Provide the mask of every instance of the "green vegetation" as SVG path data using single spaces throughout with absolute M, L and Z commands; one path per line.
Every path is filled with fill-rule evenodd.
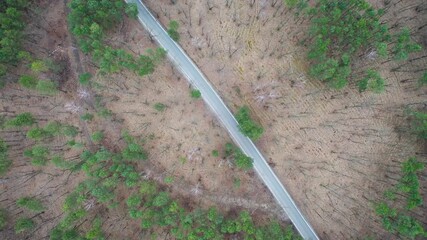
M 404 238 L 414 239 L 417 237 L 427 237 L 427 231 L 422 227 L 422 223 L 418 221 L 413 217 L 408 214 L 410 210 L 413 210 L 423 204 L 422 198 L 420 192 L 420 188 L 417 173 L 421 172 L 424 168 L 424 164 L 420 162 L 415 158 L 409 158 L 408 160 L 402 163 L 401 171 L 403 175 L 396 186 L 384 192 L 384 196 L 387 200 L 375 204 L 375 213 L 382 218 L 382 224 L 384 228 L 391 233 L 395 233 Z M 402 195 L 406 203 L 406 207 L 404 208 L 393 207 L 393 205 L 398 205 L 396 194 Z
M 36 60 L 32 62 L 30 67 L 32 71 L 36 73 L 47 72 L 49 69 L 45 62 L 41 60 Z
M 137 5 L 135 3 L 131 3 L 127 5 L 125 9 L 126 14 L 130 17 L 134 19 L 137 19 L 138 11 Z
M 360 76 L 361 73 L 353 74 L 352 62 L 364 52 L 371 51 L 373 55 L 386 59 L 390 52 L 395 60 L 406 60 L 409 54 L 420 50 L 421 46 L 412 41 L 410 35 L 409 31 L 406 27 L 399 33 L 393 36 L 389 33 L 388 26 L 382 23 L 381 18 L 385 12 L 382 8 L 378 10 L 374 8 L 365 0 L 352 0 L 348 1 L 334 0 L 317 0 L 314 5 L 310 7 L 307 0 L 285 0 L 286 5 L 297 9 L 298 14 L 305 13 L 310 20 L 311 25 L 308 35 L 303 42 L 309 49 L 308 58 L 311 62 L 310 75 L 326 83 L 331 87 L 336 89 L 340 89 L 346 86 L 350 79 L 354 79 L 356 75 Z M 371 90 L 377 93 L 382 92 L 384 87 L 384 81 L 374 69 L 370 69 L 364 74 L 366 78 L 362 78 L 358 84 L 360 91 Z
M 12 162 L 9 158 L 8 153 L 8 147 L 4 140 L 0 138 L 0 176 L 4 175 L 7 171 L 8 171 L 12 164 Z
M 7 73 L 8 66 L 16 66 L 19 61 L 19 55 L 22 49 L 22 32 L 25 28 L 25 24 L 23 20 L 23 15 L 26 8 L 29 2 L 25 0 L 15 1 L 8 0 L 6 1 L 1 1 L 0 4 L 0 89 L 5 83 L 2 77 Z
M 57 93 L 58 92 L 57 85 L 56 83 L 50 80 L 40 80 L 37 82 L 36 89 L 36 90 L 42 94 L 49 95 L 53 95 Z
M 240 149 L 231 143 L 226 143 L 225 146 L 225 156 L 228 157 L 232 157 L 234 158 L 234 162 L 237 167 L 244 170 L 248 170 L 252 168 L 253 166 L 253 160 L 249 157 L 244 154 Z
M 41 212 L 45 210 L 45 208 L 41 202 L 41 201 L 35 198 L 31 197 L 22 197 L 17 200 L 16 203 L 19 206 L 25 208 L 34 212 Z
M 217 150 L 212 150 L 212 156 L 215 157 L 219 157 L 219 151 Z
M 154 105 L 154 109 L 155 109 L 160 112 L 164 111 L 165 110 L 167 106 L 165 104 L 161 103 L 157 103 Z
M 172 39 L 177 42 L 180 40 L 180 36 L 178 32 L 179 24 L 178 22 L 173 20 L 174 21 L 170 21 L 167 31 L 167 32 Z
M 8 218 L 7 213 L 5 209 L 0 208 L 0 231 L 4 229 L 7 224 L 7 222 Z
M 47 161 L 48 161 L 48 157 L 50 153 L 49 149 L 47 147 L 39 145 L 35 145 L 30 149 L 25 150 L 24 152 L 24 156 L 31 158 L 31 163 L 36 166 L 42 166 L 46 165 Z
M 376 93 L 380 93 L 384 91 L 385 83 L 384 79 L 381 77 L 379 73 L 371 69 L 370 68 L 367 72 L 366 77 L 364 78 L 360 81 L 358 83 L 359 92 L 363 92 L 367 90 L 370 90 Z
M 38 80 L 36 77 L 28 75 L 24 75 L 19 78 L 19 84 L 23 87 L 29 89 L 36 90 L 42 94 L 49 95 L 53 95 L 57 93 L 57 84 L 54 82 L 50 80 Z
M 195 89 L 191 90 L 191 96 L 192 98 L 197 99 L 201 98 L 201 92 L 198 90 Z
M 244 106 L 239 109 L 236 115 L 236 119 L 239 124 L 239 128 L 242 133 L 246 136 L 250 138 L 255 141 L 259 139 L 263 133 L 264 132 L 263 128 L 252 120 L 250 116 L 250 111 L 248 107 Z
M 26 112 L 26 113 L 19 114 L 14 118 L 7 121 L 6 120 L 5 126 L 8 127 L 17 127 L 30 126 L 37 122 L 35 120 L 31 113 Z
M 427 71 L 426 71 L 419 80 L 418 83 L 419 86 L 423 86 L 427 85 Z
M 419 139 L 422 139 L 427 140 L 427 113 L 415 111 L 411 111 L 410 110 L 409 115 L 411 119 L 411 132 L 412 132 L 417 135 Z
M 81 118 L 81 120 L 85 121 L 89 121 L 93 120 L 94 115 L 89 113 L 87 113 L 83 114 L 80 118 Z
M 72 134 L 77 135 L 77 132 L 70 132 L 73 131 L 77 131 L 74 127 L 70 126 L 62 126 L 59 122 L 55 121 L 51 121 L 46 124 L 43 128 L 37 127 L 35 127 L 31 129 L 27 132 L 27 138 L 38 141 L 48 138 L 61 135 L 63 134 L 67 136 L 69 136 L 66 134 Z
M 19 78 L 19 84 L 23 87 L 29 89 L 36 89 L 37 83 L 38 83 L 38 79 L 36 77 L 28 75 L 24 75 Z
M 88 85 L 90 82 L 91 77 L 92 79 L 92 75 L 89 73 L 84 73 L 80 75 L 79 76 L 79 83 L 82 85 Z
M 35 222 L 29 218 L 20 218 L 16 221 L 15 226 L 15 232 L 18 233 L 24 232 L 27 231 L 34 229 L 35 225 Z
M 117 72 L 123 68 L 131 70 L 142 76 L 153 73 L 155 66 L 154 60 L 150 56 L 142 55 L 136 58 L 131 54 L 121 49 L 115 49 L 109 46 L 104 39 L 106 32 L 114 28 L 122 21 L 125 14 L 129 14 L 130 17 L 136 17 L 137 9 L 134 5 L 127 5 L 124 1 L 118 0 L 107 1 L 101 0 L 72 0 L 69 5 L 71 11 L 68 17 L 72 33 L 77 37 L 80 48 L 85 53 L 90 53 L 95 61 L 98 62 L 101 73 L 110 73 Z
M 97 142 L 101 142 L 104 138 L 104 133 L 100 131 L 96 131 L 98 132 L 93 133 L 91 137 L 92 141 Z

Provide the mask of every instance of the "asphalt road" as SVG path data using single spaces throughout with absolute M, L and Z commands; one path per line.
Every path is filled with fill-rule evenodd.
M 168 56 L 176 66 L 187 78 L 194 87 L 200 91 L 203 99 L 220 120 L 234 141 L 247 156 L 251 157 L 254 161 L 254 168 L 264 183 L 269 189 L 301 235 L 305 239 L 318 239 L 318 237 L 310 225 L 301 213 L 289 194 L 279 180 L 257 148 L 249 138 L 245 136 L 239 131 L 238 124 L 233 115 L 216 92 L 207 79 L 195 64 L 187 55 L 182 48 L 171 39 L 161 25 L 140 0 L 125 0 L 129 3 L 136 3 L 139 11 L 138 17 L 143 26 L 147 29 L 160 45 L 163 48 L 168 52 Z

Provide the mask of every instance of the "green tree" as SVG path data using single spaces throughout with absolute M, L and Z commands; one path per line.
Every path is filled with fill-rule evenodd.
M 41 212 L 45 210 L 45 208 L 40 200 L 37 199 L 33 197 L 20 197 L 16 202 L 17 205 L 24 208 L 28 209 L 34 212 Z
M 37 83 L 38 83 L 38 79 L 36 77 L 28 75 L 24 75 L 19 78 L 19 83 L 22 87 L 30 89 L 36 89 Z
M 426 140 L 427 138 L 427 113 L 415 111 L 409 111 L 409 115 L 411 122 L 411 132 L 412 132 L 417 135 L 419 139 L 423 139 Z
M 130 143 L 123 149 L 122 154 L 123 158 L 130 161 L 141 160 L 146 160 L 147 158 L 147 153 L 143 150 L 141 146 L 135 143 Z
M 423 86 L 427 85 L 427 71 L 426 71 L 419 80 L 418 83 L 419 86 Z
M 242 106 L 238 111 L 236 115 L 236 119 L 239 124 L 239 128 L 242 133 L 247 136 L 253 140 L 257 140 L 260 138 L 264 131 L 262 127 L 253 121 L 250 116 L 250 111 L 248 107 L 246 106 Z
M 104 133 L 100 131 L 96 131 L 98 132 L 93 133 L 91 137 L 92 141 L 97 142 L 101 142 L 104 138 Z
M 201 96 L 201 92 L 198 90 L 195 89 L 191 90 L 191 97 L 195 99 L 199 99 Z
M 4 175 L 7 171 L 8 171 L 12 164 L 12 162 L 9 158 L 8 153 L 8 147 L 4 140 L 0 138 L 0 176 Z
M 31 163 L 36 166 L 42 166 L 46 165 L 48 154 L 49 156 L 49 150 L 47 147 L 39 145 L 36 145 L 31 148 L 33 149 L 25 150 L 24 152 L 24 156 L 31 158 Z
M 36 73 L 47 72 L 49 69 L 44 61 L 40 60 L 37 60 L 31 63 L 31 70 Z
M 235 163 L 237 167 L 242 169 L 244 170 L 248 170 L 252 168 L 253 166 L 253 160 L 249 157 L 244 154 L 240 149 L 237 149 L 235 155 Z
M 370 69 L 369 69 L 365 78 L 358 82 L 359 92 L 363 92 L 367 90 L 370 90 L 376 93 L 380 93 L 384 91 L 385 83 L 384 79 L 383 79 L 377 71 Z
M 157 111 L 161 112 L 165 110 L 167 106 L 165 104 L 161 103 L 156 103 L 154 106 L 154 107 Z
M 79 77 L 79 83 L 82 85 L 88 85 L 92 76 L 90 73 L 86 72 L 87 73 L 80 74 Z
M 4 209 L 0 208 L 0 231 L 4 229 L 7 224 L 8 216 L 7 211 Z
M 8 127 L 17 127 L 30 126 L 34 124 L 36 122 L 32 114 L 28 112 L 24 112 L 26 113 L 19 114 L 14 118 L 7 121 L 6 120 L 5 126 Z
M 178 30 L 179 26 L 178 22 L 173 20 L 174 21 L 170 21 L 169 26 L 167 30 L 167 32 L 172 39 L 177 42 L 180 40 L 180 35 L 177 30 Z
M 134 3 L 128 3 L 125 9 L 126 14 L 130 17 L 136 19 L 138 14 L 138 9 L 136 4 Z
M 18 233 L 24 232 L 27 231 L 34 229 L 35 225 L 35 222 L 29 218 L 20 218 L 16 221 L 15 226 L 15 232 Z
M 422 47 L 418 44 L 414 43 L 411 39 L 410 32 L 409 28 L 405 27 L 397 35 L 397 42 L 394 47 L 393 52 L 395 59 L 400 61 L 409 59 L 408 58 L 410 53 L 421 51 Z
M 57 88 L 57 84 L 50 80 L 39 80 L 36 86 L 36 90 L 42 94 L 49 95 L 53 95 L 57 93 L 58 92 Z
M 90 240 L 102 240 L 104 239 L 104 235 L 102 231 L 102 221 L 100 217 L 97 217 L 93 220 L 92 225 L 92 226 L 86 234 L 86 238 Z M 76 239 L 75 237 L 74 239 Z

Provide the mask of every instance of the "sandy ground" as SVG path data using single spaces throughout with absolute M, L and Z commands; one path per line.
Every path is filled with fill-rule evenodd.
M 356 65 L 355 69 L 369 65 L 378 65 L 387 82 L 386 92 L 378 95 L 370 93 L 359 94 L 353 84 L 341 91 L 334 91 L 306 75 L 307 65 L 304 60 L 305 50 L 296 44 L 307 24 L 303 19 L 296 19 L 278 0 L 228 1 L 191 1 L 145 0 L 148 5 L 164 25 L 175 19 L 180 25 L 181 45 L 199 66 L 218 90 L 231 109 L 246 104 L 250 106 L 256 118 L 267 130 L 257 144 L 268 159 L 275 164 L 273 168 L 319 234 L 324 239 L 352 239 L 370 235 L 382 239 L 394 238 L 382 230 L 379 219 L 373 214 L 372 203 L 381 198 L 381 192 L 397 182 L 400 163 L 412 155 L 425 162 L 425 146 L 417 143 L 414 137 L 406 133 L 407 121 L 403 111 L 408 107 L 421 109 L 426 107 L 426 89 L 417 89 L 416 82 L 426 64 L 425 51 L 414 56 L 412 61 L 395 72 L 391 72 L 398 64 L 364 60 Z M 391 7 L 384 19 L 392 25 L 397 22 L 399 26 L 406 25 L 412 29 L 416 38 L 421 44 L 425 33 L 426 14 L 419 13 L 417 18 L 413 17 L 422 1 L 400 2 Z M 421 178 L 421 190 L 426 193 L 426 171 Z M 420 212 L 413 213 L 420 219 L 426 219 L 426 209 L 422 208 Z

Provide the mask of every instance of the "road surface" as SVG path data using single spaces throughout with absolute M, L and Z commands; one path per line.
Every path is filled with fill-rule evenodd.
M 305 239 L 318 239 L 318 237 L 310 225 L 301 213 L 289 194 L 281 183 L 257 148 L 250 139 L 242 134 L 239 130 L 238 124 L 233 115 L 216 92 L 204 75 L 178 44 L 173 41 L 157 20 L 140 0 L 125 0 L 129 3 L 136 3 L 138 7 L 138 19 L 162 47 L 168 52 L 168 56 L 177 67 L 187 78 L 194 87 L 200 91 L 203 99 L 220 120 L 231 136 L 234 141 L 247 156 L 251 157 L 254 161 L 254 168 L 260 177 L 264 182 L 280 205 L 284 210 L 300 234 Z

